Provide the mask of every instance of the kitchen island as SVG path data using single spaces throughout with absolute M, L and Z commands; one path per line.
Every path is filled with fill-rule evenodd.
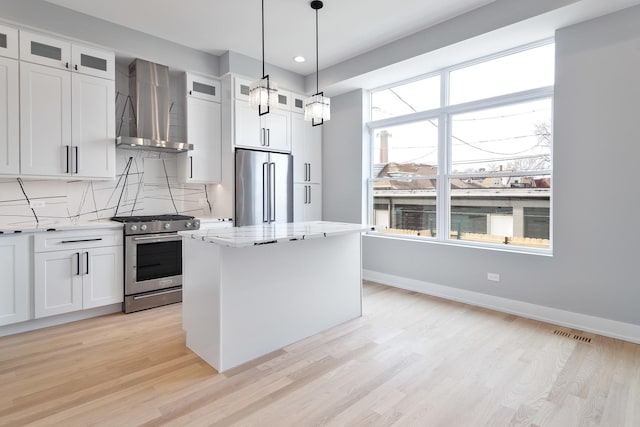
M 303 223 L 273 224 L 182 232 L 183 238 L 183 326 L 186 333 L 187 346 L 218 371 L 222 372 L 342 323 L 361 316 L 361 232 L 368 230 L 365 225 L 317 221 Z

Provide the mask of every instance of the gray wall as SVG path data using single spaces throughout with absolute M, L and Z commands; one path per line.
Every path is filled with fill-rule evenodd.
M 323 124 L 323 148 L 322 152 L 323 164 L 323 219 L 327 221 L 339 221 L 361 223 L 366 218 L 362 212 L 366 212 L 366 202 L 363 187 L 364 180 L 363 167 L 364 154 L 368 152 L 364 135 L 364 121 L 363 114 L 365 110 L 364 94 L 361 89 L 331 98 L 331 112 L 332 118 Z
M 640 139 L 640 7 L 633 7 L 617 13 L 560 30 L 556 33 L 556 88 L 554 112 L 553 239 L 553 257 L 376 237 L 365 237 L 363 247 L 363 267 L 369 270 L 441 285 L 493 295 L 569 311 L 640 325 L 640 288 L 636 265 L 640 252 L 640 229 L 637 218 L 640 211 L 640 200 L 636 186 Z M 361 124 L 354 123 L 362 100 L 354 94 L 334 98 L 331 126 L 325 127 L 325 194 L 338 194 L 324 199 L 325 219 L 354 221 L 360 208 L 355 181 L 349 168 L 359 169 L 361 160 L 361 145 L 357 135 Z M 495 284 L 487 281 L 487 272 L 500 273 L 502 282 Z
M 218 57 L 140 32 L 80 13 L 39 0 L 2 0 L 0 11 L 0 19 L 5 19 L 23 25 L 106 47 L 115 51 L 118 55 L 133 58 L 137 57 L 162 64 L 185 71 L 197 72 L 212 75 L 219 75 L 220 67 L 220 61 Z

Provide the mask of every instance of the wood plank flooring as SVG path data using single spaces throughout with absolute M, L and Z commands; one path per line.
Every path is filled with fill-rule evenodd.
M 160 426 L 512 426 L 640 426 L 640 346 L 613 339 L 568 330 L 543 323 L 370 283 L 364 283 L 364 316 L 220 375 L 185 347 L 180 304 L 128 315 L 116 314 L 22 334 L 0 338 L 0 426 Z M 592 340 L 588 343 L 573 339 L 574 332 Z M 554 334 L 555 330 L 571 332 L 570 336 Z

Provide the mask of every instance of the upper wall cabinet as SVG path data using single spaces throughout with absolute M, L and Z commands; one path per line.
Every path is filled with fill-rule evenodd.
M 192 151 L 178 154 L 178 175 L 181 182 L 192 183 L 218 183 L 221 179 L 221 106 L 219 102 L 220 96 L 220 81 L 187 73 L 186 79 L 187 141 L 194 146 Z
M 19 67 L 18 60 L 0 57 L 0 174 L 6 174 L 17 175 L 19 172 L 20 161 L 19 144 Z
M 88 75 L 114 80 L 115 60 L 115 56 L 113 52 L 108 52 L 85 46 L 72 44 L 72 69 L 77 72 Z
M 67 41 L 61 40 L 47 36 L 24 31 L 20 31 L 20 60 L 61 69 L 71 69 L 71 43 Z
M 115 174 L 115 77 L 113 53 L 70 43 L 56 39 L 27 32 L 20 32 L 21 55 L 20 78 L 20 173 L 24 175 L 51 177 L 73 176 L 78 178 L 99 179 L 113 179 Z M 74 63 L 68 63 L 73 52 Z
M 234 95 L 235 99 L 245 101 L 249 101 L 250 88 L 251 82 L 248 80 L 236 77 L 235 82 Z M 289 111 L 291 110 L 291 93 L 285 90 L 279 89 L 276 94 L 277 98 L 276 104 L 275 108 L 282 110 Z
M 0 56 L 10 58 L 17 59 L 19 50 L 18 47 L 18 30 L 14 28 L 8 27 L 0 24 Z
M 291 111 L 295 113 L 299 113 L 304 114 L 304 101 L 305 97 L 302 95 L 292 93 L 291 96 Z

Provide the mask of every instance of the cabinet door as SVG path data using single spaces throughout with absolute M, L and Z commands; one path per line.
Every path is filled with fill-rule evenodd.
M 309 184 L 308 195 L 308 201 L 305 213 L 305 221 L 320 221 L 322 218 L 322 203 L 321 184 Z
M 54 251 L 56 252 L 36 253 L 34 257 L 34 300 L 35 318 L 43 317 L 81 310 L 83 305 L 82 296 L 82 271 L 81 252 L 71 251 Z
M 266 145 L 269 150 L 275 150 L 279 151 L 290 152 L 291 148 L 289 134 L 289 127 L 290 113 L 285 111 L 279 110 L 276 108 L 272 108 L 269 114 L 262 116 L 262 123 L 267 133 L 266 138 Z
M 93 48 L 87 46 L 77 45 L 73 44 L 71 48 L 72 66 L 72 71 L 84 74 L 114 80 L 115 78 L 115 57 L 114 53 Z
M 221 181 L 221 107 L 219 103 L 207 101 L 194 97 L 187 97 L 187 141 L 195 146 L 193 150 L 179 160 L 187 163 L 185 167 L 185 182 L 216 183 Z
M 250 81 L 235 77 L 234 82 L 234 98 L 238 100 L 248 101 L 250 92 L 251 83 Z
M 5 325 L 30 319 L 30 293 L 31 285 L 29 236 L 13 236 L 9 237 L 0 237 L 0 325 Z
M 84 178 L 111 179 L 115 178 L 115 85 L 114 81 L 83 74 L 75 73 L 72 76 L 72 147 L 70 173 Z
M 81 272 L 83 281 L 82 286 L 82 290 L 83 308 L 85 309 L 123 302 L 123 261 L 122 246 L 113 247 L 94 248 L 82 253 Z
M 5 26 L 0 24 L 0 56 L 8 57 L 9 58 L 18 59 L 18 30 L 14 28 Z
M 17 60 L 0 57 L 0 174 L 18 174 L 20 165 L 19 148 L 19 69 Z
M 291 96 L 291 111 L 295 113 L 305 114 L 304 113 L 304 101 L 306 97 L 298 94 L 292 93 Z
M 291 104 L 290 106 L 291 98 L 291 93 L 287 91 L 282 90 L 278 90 L 277 94 L 278 98 L 277 103 L 277 108 L 288 111 L 292 110 L 291 109 Z
M 294 156 L 294 182 L 321 183 L 321 161 L 322 157 L 321 144 L 321 130 L 319 126 L 313 127 L 310 122 L 304 120 L 304 116 L 294 113 L 291 116 L 291 137 L 292 153 Z
M 321 220 L 322 214 L 322 203 L 321 184 L 310 184 L 296 183 L 294 186 L 294 221 L 298 222 L 311 221 L 317 221 Z
M 68 175 L 71 170 L 71 73 L 65 70 L 60 70 L 40 65 L 21 62 L 20 67 L 20 135 L 21 159 L 21 173 L 27 175 L 38 175 L 61 176 Z
M 61 69 L 70 69 L 71 53 L 71 43 L 51 37 L 20 30 L 20 60 Z
M 235 137 L 235 145 L 240 147 L 255 148 L 259 149 L 264 148 L 263 135 L 261 127 L 261 121 L 259 116 L 257 110 L 251 107 L 248 102 L 240 100 L 235 100 L 235 119 L 234 123 Z
M 187 96 L 209 101 L 220 102 L 220 82 L 216 80 L 191 74 L 187 74 L 186 78 L 187 82 Z

